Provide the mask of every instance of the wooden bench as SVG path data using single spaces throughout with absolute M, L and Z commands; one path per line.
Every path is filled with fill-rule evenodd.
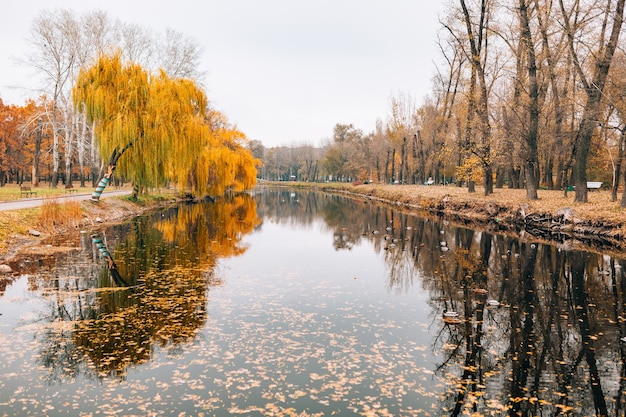
M 590 190 L 598 190 L 601 188 L 602 184 L 602 182 L 587 181 L 587 189 Z
M 66 185 L 65 188 L 65 193 L 74 193 L 78 191 L 79 190 L 75 189 L 72 185 Z
M 37 192 L 32 190 L 31 187 L 27 186 L 20 186 L 20 198 L 25 197 L 32 197 L 36 195 L 38 193 Z

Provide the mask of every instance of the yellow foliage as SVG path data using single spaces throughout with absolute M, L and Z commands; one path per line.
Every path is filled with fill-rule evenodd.
M 205 206 L 196 204 L 179 207 L 176 218 L 161 220 L 156 226 L 165 241 L 174 243 L 179 247 L 193 247 L 195 252 L 190 254 L 192 263 L 196 265 L 203 265 L 214 259 L 240 255 L 246 248 L 240 244 L 241 237 L 251 232 L 260 222 L 256 209 L 256 204 L 253 198 L 245 193 L 235 196 L 227 197 L 219 204 L 212 205 L 208 211 Z
M 202 150 L 197 160 L 195 168 L 191 171 L 192 175 L 191 182 L 195 191 L 199 194 L 221 195 L 227 190 L 240 191 L 252 188 L 256 183 L 256 171 L 260 161 L 254 157 L 248 147 L 248 143 L 244 134 L 235 128 L 230 126 L 225 116 L 217 111 L 208 111 L 206 119 L 211 129 L 209 143 Z
M 208 109 L 208 101 L 204 92 L 190 79 L 171 79 L 163 70 L 153 76 L 135 63 L 123 64 L 119 53 L 112 56 L 101 56 L 94 65 L 81 71 L 73 91 L 74 102 L 92 124 L 101 155 L 106 158 L 116 152 L 124 152 L 117 165 L 117 171 L 141 189 L 158 186 L 173 182 L 181 189 L 191 186 L 192 193 L 197 196 L 221 194 L 227 190 L 245 190 L 255 185 L 257 161 L 246 146 L 245 135 L 229 125 L 227 119 L 221 113 Z
M 472 181 L 477 183 L 482 181 L 484 177 L 482 166 L 480 159 L 476 155 L 472 155 L 465 159 L 462 165 L 456 167 L 456 176 L 459 181 Z

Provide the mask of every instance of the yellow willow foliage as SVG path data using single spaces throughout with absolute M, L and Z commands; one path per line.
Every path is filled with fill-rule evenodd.
M 211 134 L 208 144 L 202 150 L 197 160 L 197 164 L 192 171 L 191 183 L 197 194 L 221 195 L 227 190 L 240 191 L 252 188 L 256 183 L 256 174 L 260 161 L 253 156 L 251 150 L 246 147 L 247 141 L 243 133 L 229 126 L 225 116 L 218 112 L 211 110 L 207 115 L 207 122 L 211 128 Z
M 120 173 L 141 187 L 162 185 L 167 181 L 173 180 L 181 187 L 186 184 L 190 170 L 204 147 L 209 143 L 210 129 L 204 118 L 207 102 L 206 94 L 192 81 L 185 79 L 170 79 L 164 71 L 152 76 L 134 63 L 123 65 L 119 54 L 111 56 L 102 56 L 96 64 L 82 71 L 73 90 L 75 105 L 86 114 L 89 121 L 93 123 L 101 154 L 106 159 L 116 150 L 128 149 L 119 161 L 117 168 Z
M 196 159 L 209 138 L 209 128 L 204 122 L 204 111 L 207 105 L 206 95 L 190 80 L 184 79 L 169 79 L 165 73 L 161 72 L 158 78 L 152 83 L 151 98 L 147 113 L 151 116 L 149 130 L 151 136 L 166 138 L 161 146 L 162 159 L 168 178 L 174 181 L 181 189 L 186 184 L 190 167 Z
M 259 224 L 260 219 L 257 214 L 255 200 L 245 193 L 236 196 L 228 197 L 208 206 L 198 204 L 188 205 L 180 207 L 174 219 L 168 219 L 158 222 L 156 226 L 165 241 L 175 243 L 177 247 L 186 247 L 193 248 L 191 255 L 193 260 L 201 264 L 206 259 L 213 259 L 241 255 L 247 248 L 241 245 L 241 238 L 252 231 Z
M 129 64 L 123 67 L 119 54 L 111 57 L 102 56 L 93 67 L 82 70 L 73 89 L 73 96 L 74 102 L 78 109 L 86 114 L 89 122 L 93 122 L 95 129 L 95 133 L 99 140 L 100 151 L 106 159 L 116 149 L 121 149 L 144 135 L 142 123 L 149 96 L 148 74 L 139 66 L 135 64 Z

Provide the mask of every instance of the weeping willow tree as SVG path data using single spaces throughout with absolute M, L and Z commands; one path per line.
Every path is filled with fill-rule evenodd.
M 227 190 L 240 191 L 252 188 L 256 183 L 256 172 L 260 161 L 254 157 L 248 146 L 247 140 L 244 134 L 231 125 L 223 114 L 214 110 L 209 110 L 206 114 L 205 120 L 210 132 L 208 142 L 199 155 L 191 172 L 190 182 L 195 190 L 202 195 L 221 195 Z
M 257 162 L 246 146 L 245 135 L 230 126 L 222 116 L 223 122 L 212 125 L 214 111 L 209 109 L 206 94 L 190 79 L 171 79 L 163 70 L 153 76 L 135 63 L 124 64 L 119 54 L 110 56 L 101 56 L 94 65 L 81 71 L 73 90 L 73 98 L 77 109 L 85 113 L 89 122 L 93 124 L 101 155 L 109 157 L 106 171 L 92 196 L 92 200 L 97 201 L 116 170 L 126 178 L 132 181 L 137 191 L 174 182 L 180 189 L 190 188 L 193 195 L 221 194 L 227 189 L 249 189 L 255 184 Z

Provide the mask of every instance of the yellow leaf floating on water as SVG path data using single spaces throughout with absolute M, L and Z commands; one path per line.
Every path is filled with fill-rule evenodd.
M 569 406 L 562 404 L 557 404 L 555 407 L 560 409 L 563 413 L 569 412 L 574 410 L 575 409 L 571 406 Z
M 301 390 L 298 390 L 293 393 L 289 395 L 290 398 L 295 399 L 302 397 L 306 395 L 306 392 Z

